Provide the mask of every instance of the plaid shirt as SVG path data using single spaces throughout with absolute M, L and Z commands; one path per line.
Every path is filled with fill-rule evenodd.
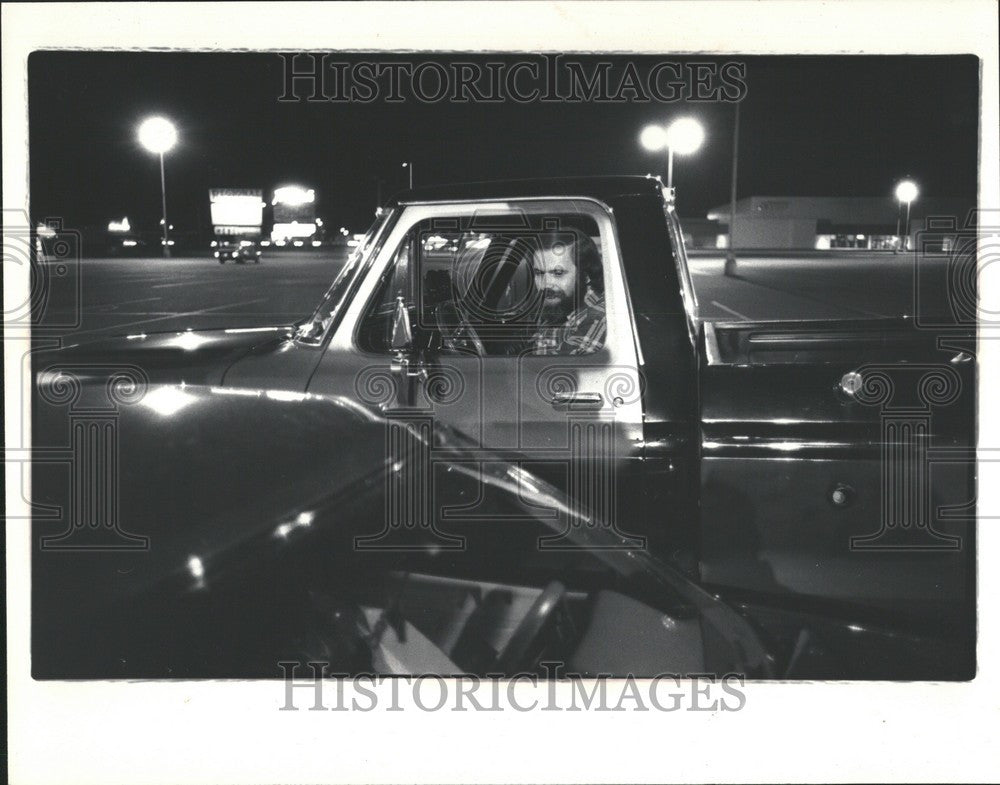
M 561 325 L 540 328 L 533 336 L 534 355 L 580 355 L 595 352 L 603 346 L 606 338 L 607 324 L 604 297 L 588 288 L 583 305 L 570 313 L 565 322 Z

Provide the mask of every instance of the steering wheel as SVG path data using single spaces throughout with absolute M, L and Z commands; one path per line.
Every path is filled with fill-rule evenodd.
M 566 588 L 560 581 L 551 581 L 536 599 L 525 616 L 518 625 L 506 647 L 497 659 L 496 666 L 501 673 L 508 674 L 513 673 L 529 664 L 524 662 L 532 646 L 544 629 L 558 607 L 566 593 Z
M 447 349 L 464 353 L 471 353 L 481 357 L 487 354 L 484 344 L 475 329 L 451 302 L 440 303 L 435 310 L 435 318 L 441 337 L 443 346 Z

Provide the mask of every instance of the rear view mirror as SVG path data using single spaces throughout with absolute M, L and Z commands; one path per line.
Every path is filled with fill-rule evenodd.
M 393 351 L 405 351 L 411 349 L 413 342 L 413 338 L 409 315 L 406 305 L 402 296 L 398 296 L 396 301 L 393 319 L 390 347 Z

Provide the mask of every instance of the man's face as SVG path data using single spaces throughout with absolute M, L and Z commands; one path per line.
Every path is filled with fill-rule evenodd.
M 574 301 L 577 289 L 577 271 L 572 244 L 558 244 L 551 248 L 536 250 L 533 255 L 532 268 L 535 285 L 543 297 L 543 312 L 568 314 L 575 305 Z

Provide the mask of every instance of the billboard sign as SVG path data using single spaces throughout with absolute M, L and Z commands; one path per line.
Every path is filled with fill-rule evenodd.
M 261 227 L 257 227 L 241 225 L 219 225 L 217 224 L 213 226 L 215 236 L 239 236 L 243 237 L 258 236 L 261 234 Z
M 263 210 L 262 191 L 258 189 L 221 188 L 209 190 L 211 218 L 216 234 L 260 233 L 263 221 Z M 227 231 L 218 231 L 223 228 Z
M 297 186 L 283 186 L 275 189 L 272 202 L 275 224 L 310 223 L 315 223 L 316 213 L 316 197 L 314 189 L 309 189 Z

